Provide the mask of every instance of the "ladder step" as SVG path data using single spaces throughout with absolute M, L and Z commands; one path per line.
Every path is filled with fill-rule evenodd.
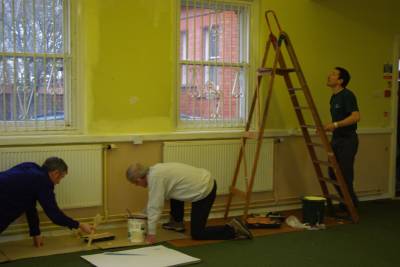
M 314 163 L 321 165 L 325 165 L 331 167 L 332 167 L 332 163 L 328 161 L 317 160 L 313 160 Z
M 309 146 L 315 147 L 319 147 L 324 148 L 324 145 L 320 143 L 316 143 L 310 142 L 306 144 Z
M 236 188 L 231 188 L 231 193 L 235 195 L 238 195 L 244 198 L 248 197 L 247 196 L 247 193 L 243 191 Z
M 258 139 L 259 133 L 260 132 L 252 131 L 245 131 L 243 135 L 243 137 L 251 139 Z
M 310 110 L 310 107 L 306 106 L 297 106 L 293 108 L 295 108 L 295 110 Z
M 319 180 L 333 184 L 339 186 L 339 183 L 335 180 L 329 178 L 323 177 L 318 177 Z
M 303 128 L 316 129 L 318 127 L 314 125 L 310 125 L 304 124 L 306 125 L 300 125 L 301 128 Z
M 341 203 L 345 203 L 343 198 L 340 197 L 336 195 L 329 195 L 328 198 L 332 199 L 330 200 L 335 200 L 341 202 Z
M 278 75 L 284 75 L 288 73 L 295 72 L 295 69 L 293 68 L 276 68 L 275 73 Z M 260 68 L 257 71 L 259 76 L 260 75 L 267 75 L 272 73 L 273 72 L 273 68 Z
M 288 90 L 290 93 L 294 93 L 296 91 L 303 91 L 303 88 L 299 87 L 301 88 L 288 88 Z

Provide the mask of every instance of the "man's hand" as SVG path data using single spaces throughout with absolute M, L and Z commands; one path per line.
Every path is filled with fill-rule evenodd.
M 95 231 L 94 227 L 86 223 L 80 223 L 79 226 L 80 230 L 88 234 L 92 234 L 91 233 L 94 229 Z
M 334 131 L 335 127 L 336 128 L 334 124 L 335 123 L 329 123 L 325 125 L 324 128 L 325 131 L 332 131 L 330 132 Z
M 148 234 L 146 237 L 145 243 L 146 242 L 148 244 L 152 244 L 156 242 L 156 235 Z
M 41 235 L 37 235 L 39 236 L 34 236 L 32 237 L 33 241 L 33 245 L 38 248 L 43 246 L 44 245 L 43 238 Z

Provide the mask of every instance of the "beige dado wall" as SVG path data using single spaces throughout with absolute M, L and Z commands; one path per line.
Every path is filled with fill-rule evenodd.
M 126 213 L 127 208 L 134 212 L 140 212 L 145 206 L 147 199 L 147 193 L 146 189 L 129 184 L 125 178 L 125 171 L 128 165 L 133 162 L 139 162 L 150 165 L 162 161 L 162 141 L 155 142 L 145 142 L 139 145 L 128 143 L 115 143 L 118 148 L 107 150 L 106 165 L 107 184 L 105 188 L 106 200 L 104 207 L 65 210 L 65 213 L 77 219 L 89 222 L 95 214 L 100 213 L 107 216 L 109 222 L 117 222 L 123 220 Z M 290 204 L 298 204 L 301 196 L 313 194 L 321 194 L 320 188 L 316 178 L 304 143 L 304 139 L 300 136 L 296 137 L 285 137 L 281 143 L 275 143 L 274 191 L 262 193 L 253 194 L 251 208 L 264 208 L 266 212 L 269 208 L 282 206 Z M 389 154 L 390 134 L 364 134 L 359 136 L 360 140 L 359 151 L 356 159 L 355 186 L 359 196 L 379 197 L 388 192 L 389 182 Z M 213 207 L 213 212 L 220 212 L 224 210 L 225 196 L 219 196 Z M 12 233 L 27 227 L 22 218 L 6 232 Z M 45 215 L 41 214 L 41 224 L 43 229 L 52 229 L 53 227 Z M 243 203 L 241 199 L 234 199 L 232 210 L 240 211 Z M 164 213 L 167 214 L 168 202 Z
M 266 207 L 295 202 L 298 203 L 301 196 L 311 194 L 321 194 L 320 188 L 315 175 L 303 138 L 299 137 L 285 137 L 283 142 L 275 144 L 274 192 L 254 194 L 253 199 L 256 207 Z M 147 197 L 146 190 L 129 184 L 125 178 L 125 169 L 130 163 L 138 161 L 147 164 L 153 164 L 162 161 L 162 142 L 146 142 L 140 145 L 121 143 L 117 144 L 118 148 L 110 151 L 108 155 L 108 211 L 111 218 L 115 215 L 125 214 L 126 207 L 133 211 L 141 211 L 145 205 Z M 359 152 L 356 159 L 355 182 L 356 189 L 360 196 L 380 195 L 388 192 L 389 174 L 389 153 L 390 135 L 360 134 Z M 214 211 L 224 210 L 225 198 L 220 195 L 214 205 Z M 241 199 L 235 199 L 235 203 L 240 204 Z

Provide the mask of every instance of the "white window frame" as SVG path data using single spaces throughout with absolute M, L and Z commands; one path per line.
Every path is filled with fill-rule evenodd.
M 245 81 L 237 81 L 237 84 L 241 83 L 246 89 L 244 93 L 245 101 L 241 104 L 245 105 L 240 108 L 241 112 L 241 121 L 229 122 L 220 122 L 217 120 L 213 121 L 216 123 L 209 123 L 205 126 L 201 120 L 192 120 L 194 121 L 181 120 L 180 113 L 181 79 L 181 65 L 184 64 L 190 65 L 194 61 L 184 60 L 180 60 L 180 35 L 177 35 L 177 66 L 177 70 L 176 101 L 177 105 L 176 120 L 177 130 L 184 131 L 198 131 L 217 130 L 228 131 L 234 129 L 242 129 L 246 123 L 249 105 L 254 87 L 256 75 L 254 75 L 256 68 L 256 62 L 258 47 L 258 12 L 259 0 L 233 0 L 229 1 L 219 0 L 212 0 L 218 3 L 224 3 L 227 5 L 237 5 L 246 6 L 248 13 L 245 19 L 241 24 L 241 36 L 247 40 L 241 40 L 243 49 L 241 53 L 244 51 L 247 55 L 240 55 L 241 58 L 246 58 L 245 63 L 243 65 L 244 77 Z M 180 26 L 181 6 L 182 0 L 177 0 L 177 33 L 181 31 Z M 219 67 L 226 66 L 226 64 L 216 62 L 216 63 L 211 66 Z M 194 0 L 190 2 L 196 3 L 203 2 L 200 0 Z M 234 66 L 238 66 L 238 64 L 231 64 Z M 204 0 L 206 4 L 209 0 Z M 247 27 L 247 32 L 243 27 Z M 202 64 L 201 62 L 196 64 Z
M 78 70 L 79 66 L 77 60 L 79 57 L 80 52 L 77 48 L 76 44 L 77 34 L 77 11 L 79 3 L 75 0 L 63 0 L 63 35 L 64 49 L 63 53 L 64 65 L 64 120 L 58 120 L 6 121 L 0 121 L 0 136 L 19 135 L 48 135 L 74 133 L 78 133 L 83 127 L 84 118 L 77 114 L 82 114 L 84 93 L 77 89 L 80 83 L 81 78 L 76 75 L 82 73 L 82 69 Z

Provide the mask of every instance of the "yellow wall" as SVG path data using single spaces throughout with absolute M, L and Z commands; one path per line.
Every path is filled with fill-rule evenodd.
M 175 72 L 175 46 L 174 37 L 171 33 L 174 28 L 175 18 L 173 1 L 140 1 L 84 0 L 81 4 L 85 34 L 84 41 L 86 54 L 84 55 L 87 84 L 87 114 L 89 133 L 113 133 L 171 131 L 174 124 L 173 83 Z
M 87 99 L 85 107 L 88 133 L 95 134 L 111 133 L 166 132 L 175 131 L 175 113 L 176 39 L 175 34 L 177 5 L 175 0 L 116 0 L 77 0 L 81 11 L 78 28 L 80 35 L 78 46 L 82 52 L 80 60 L 84 65 L 84 88 Z M 352 74 L 353 79 L 349 86 L 357 94 L 362 115 L 361 127 L 378 127 L 387 126 L 387 122 L 383 119 L 383 112 L 389 110 L 390 100 L 382 97 L 384 83 L 382 77 L 382 64 L 392 61 L 394 35 L 400 31 L 400 23 L 396 19 L 396 10 L 400 10 L 398 1 L 383 1 L 365 4 L 361 1 L 327 0 L 322 1 L 300 0 L 287 1 L 275 0 L 261 0 L 259 11 L 259 31 L 260 36 L 259 53 L 261 53 L 266 36 L 264 13 L 266 9 L 275 9 L 283 27 L 290 35 L 323 120 L 329 120 L 328 105 L 330 90 L 325 87 L 326 76 L 332 67 L 339 65 L 347 67 Z M 298 126 L 286 95 L 282 90 L 276 90 L 272 104 L 273 117 L 269 119 L 267 128 L 292 128 Z

